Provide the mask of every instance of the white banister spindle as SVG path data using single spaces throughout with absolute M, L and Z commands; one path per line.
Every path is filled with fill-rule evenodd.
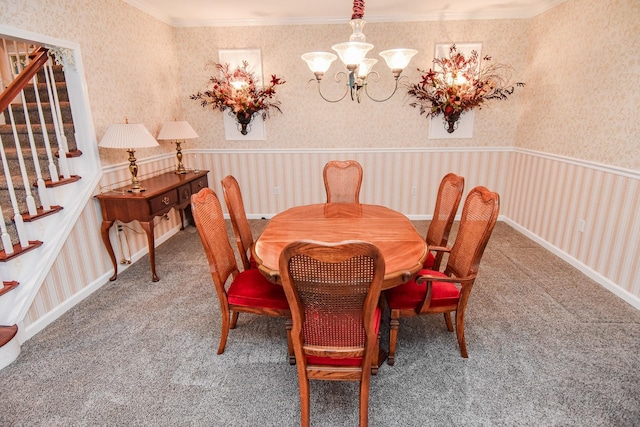
M 5 255 L 10 255 L 14 253 L 13 246 L 10 235 L 9 235 L 7 227 L 5 222 L 4 215 L 0 207 L 0 222 L 1 240 L 3 248 Z
M 9 255 L 13 254 L 13 245 L 9 234 L 6 225 L 4 217 L 3 211 L 0 206 L 0 219 L 1 239 L 4 250 L 6 255 Z M 13 190 L 13 186 L 6 157 L 6 153 L 4 152 L 4 148 L 1 136 L 0 137 L 0 153 L 2 160 L 5 176 L 7 183 L 8 191 L 11 193 Z M 12 199 L 12 204 L 15 197 L 15 193 Z
M 37 179 L 37 189 L 39 198 L 44 211 L 50 210 L 50 205 L 48 200 L 45 182 L 43 178 L 34 137 L 29 116 L 24 90 L 21 91 L 21 96 L 25 118 L 26 127 L 36 175 Z
M 47 125 L 42 108 L 41 100 L 39 94 L 38 83 L 38 79 L 34 75 L 33 81 L 34 94 L 40 122 L 42 130 L 42 135 L 48 162 L 49 172 L 50 178 L 52 182 L 59 182 L 58 170 L 54 162 L 48 132 Z
M 0 136 L 0 153 L 4 172 L 14 216 L 14 222 L 20 243 L 22 248 L 28 246 L 28 241 L 17 199 L 9 165 L 4 148 L 4 144 Z M 12 242 L 7 230 L 2 209 L 0 209 L 0 212 L 2 224 L 2 243 L 6 254 L 8 255 L 14 253 Z
M 52 115 L 52 119 L 58 144 L 58 159 L 61 176 L 66 179 L 70 178 L 70 173 L 67 155 L 69 151 L 68 146 L 68 142 L 64 133 L 63 123 L 55 79 L 54 72 L 51 63 L 50 59 L 45 66 L 44 72 L 48 94 Z
M 37 215 L 37 209 L 35 204 L 35 200 L 32 194 L 28 175 L 26 167 L 16 126 L 12 106 L 8 106 L 8 110 L 14 138 L 14 142 L 16 147 L 16 153 L 26 195 L 25 200 L 27 204 L 28 213 L 31 215 Z

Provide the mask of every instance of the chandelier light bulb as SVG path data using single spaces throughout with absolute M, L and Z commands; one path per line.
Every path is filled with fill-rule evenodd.
M 345 66 L 357 66 L 364 60 L 367 53 L 374 47 L 373 44 L 358 42 L 344 42 L 332 46 L 332 49 L 337 52 L 339 57 Z
M 333 61 L 334 61 L 338 58 L 335 54 L 326 52 L 312 52 L 308 53 L 304 53 L 301 57 L 307 64 L 310 69 L 313 73 L 320 73 L 324 74 L 330 67 Z
M 404 70 L 408 65 L 413 56 L 417 55 L 417 50 L 413 49 L 397 48 L 399 49 L 393 49 L 387 50 L 380 52 L 380 56 L 383 57 L 388 67 L 393 70 Z
M 358 77 L 364 79 L 371 71 L 373 67 L 378 61 L 377 59 L 370 58 L 366 58 L 359 64 L 358 69 Z

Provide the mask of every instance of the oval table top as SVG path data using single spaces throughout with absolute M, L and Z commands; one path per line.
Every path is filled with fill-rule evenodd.
M 385 207 L 377 205 L 342 203 L 331 203 L 300 206 L 291 208 L 273 217 L 255 243 L 252 252 L 260 270 L 273 281 L 279 281 L 278 267 L 280 252 L 290 243 L 299 240 L 314 240 L 328 242 L 339 242 L 345 240 L 360 240 L 369 242 L 377 246 L 384 257 L 386 269 L 383 289 L 391 288 L 407 281 L 420 269 L 427 256 L 427 246 L 424 239 L 405 215 Z

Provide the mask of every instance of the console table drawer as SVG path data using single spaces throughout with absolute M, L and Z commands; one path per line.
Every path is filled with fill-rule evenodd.
M 152 199 L 151 198 L 149 202 L 151 213 L 154 214 L 167 209 L 177 204 L 179 199 L 178 196 L 178 190 L 174 189 Z
M 191 186 L 188 184 L 182 186 L 178 188 L 179 202 L 181 204 L 185 203 L 190 201 L 190 199 L 192 192 Z
M 208 187 L 208 183 L 207 176 L 204 176 L 200 178 L 191 182 L 191 192 L 192 194 L 196 194 L 202 189 Z

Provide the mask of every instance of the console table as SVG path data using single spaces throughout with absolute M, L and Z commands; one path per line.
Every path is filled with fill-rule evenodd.
M 101 227 L 102 239 L 114 267 L 114 275 L 108 280 L 113 281 L 117 278 L 117 264 L 115 254 L 109 236 L 109 231 L 113 224 L 117 220 L 123 223 L 138 221 L 146 233 L 147 237 L 152 278 L 154 282 L 159 280 L 155 268 L 154 218 L 166 214 L 173 208 L 179 209 L 181 224 L 181 229 L 184 229 L 184 210 L 190 203 L 191 195 L 208 186 L 207 170 L 195 172 L 190 171 L 185 174 L 177 174 L 169 172 L 150 178 L 141 180 L 140 185 L 146 190 L 138 193 L 128 192 L 129 186 L 118 188 L 95 196 L 100 202 L 103 220 Z

